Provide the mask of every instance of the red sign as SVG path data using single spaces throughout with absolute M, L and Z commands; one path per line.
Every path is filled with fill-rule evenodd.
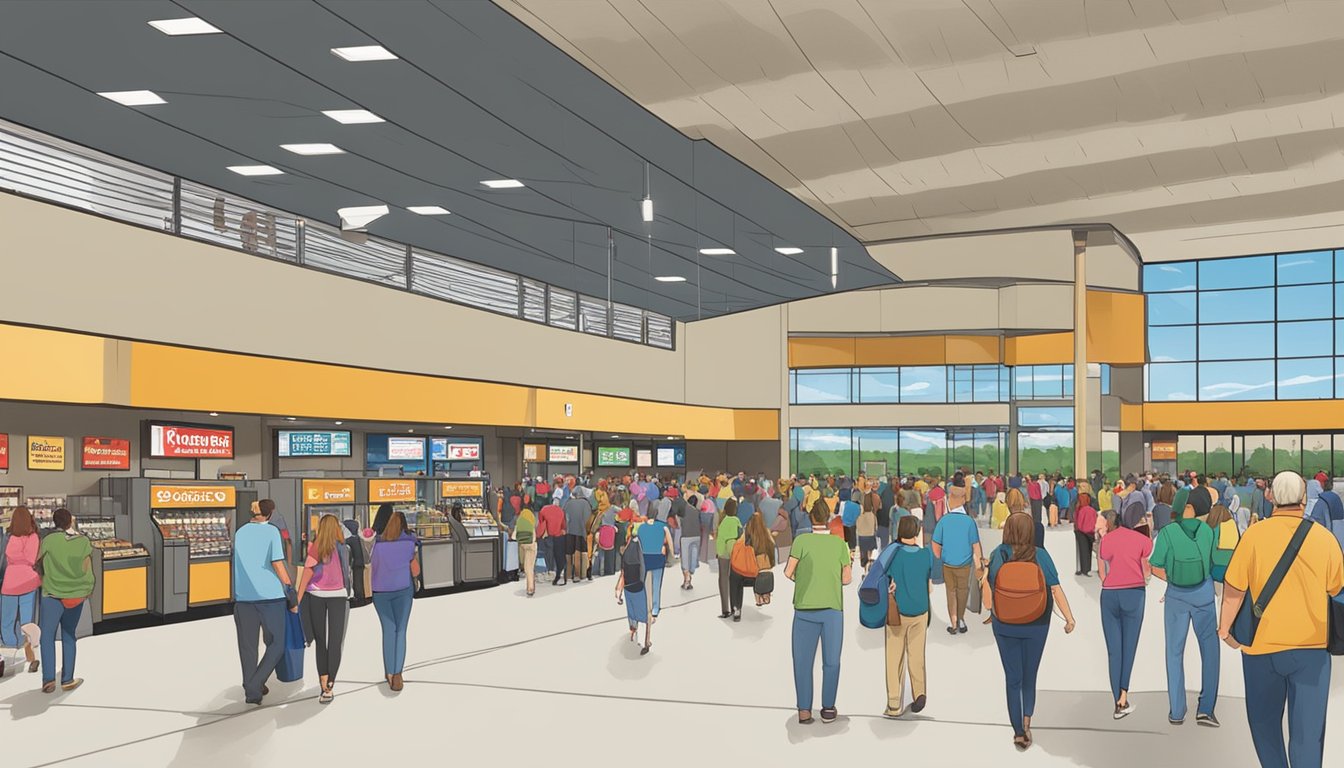
M 122 439 L 85 436 L 83 440 L 82 460 L 81 465 L 83 469 L 130 470 L 130 440 Z
M 478 460 L 480 457 L 480 445 L 476 443 L 470 443 L 468 444 L 449 444 L 447 447 L 447 455 L 450 460 Z
M 234 457 L 234 433 L 232 429 L 225 429 L 164 424 L 150 424 L 149 434 L 150 446 L 150 456 L 158 458 L 201 458 L 228 459 Z
M 8 470 L 9 466 L 9 438 L 8 434 L 0 433 L 0 470 Z

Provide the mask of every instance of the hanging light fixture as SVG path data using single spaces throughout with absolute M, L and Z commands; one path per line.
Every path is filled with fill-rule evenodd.
M 652 223 L 654 219 L 653 204 L 650 194 L 649 165 L 647 161 L 645 163 L 645 195 L 641 202 L 641 214 L 643 222 L 648 223 Z
M 833 291 L 837 287 L 838 265 L 838 250 L 836 247 L 832 246 L 830 250 L 831 262 L 831 283 Z

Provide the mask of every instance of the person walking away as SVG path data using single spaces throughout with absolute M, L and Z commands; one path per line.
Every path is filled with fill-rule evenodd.
M 813 723 L 814 667 L 818 644 L 822 652 L 822 708 L 820 713 L 823 723 L 834 722 L 838 716 L 836 701 L 838 693 L 843 635 L 843 587 L 852 580 L 852 559 L 843 539 L 829 535 L 827 526 L 830 510 L 823 500 L 812 508 L 812 527 L 809 533 L 797 537 L 784 572 L 785 577 L 795 582 L 794 597 L 795 612 L 792 633 L 792 655 L 797 708 L 800 725 Z
M 1024 514 L 1012 514 L 1005 524 L 1002 544 L 991 554 L 985 586 L 985 604 L 992 606 L 993 629 L 1004 673 L 1009 720 L 1014 732 L 1013 744 L 1022 752 L 1033 744 L 1031 725 L 1034 712 L 1038 671 L 1048 637 L 1053 604 L 1058 605 L 1066 622 L 1064 631 L 1070 635 L 1075 627 L 1073 614 L 1060 584 L 1057 570 L 1048 552 L 1034 545 L 1033 519 Z
M 668 556 L 672 549 L 672 537 L 669 527 L 663 519 L 653 517 L 640 524 L 637 534 L 645 560 L 646 578 L 646 589 L 650 602 L 651 610 L 650 623 L 656 623 L 660 613 L 662 584 Z
M 637 642 L 638 629 L 641 622 L 645 627 L 645 642 L 639 654 L 646 655 L 651 648 L 651 626 L 647 596 L 645 560 L 640 543 L 634 538 L 626 543 L 621 553 L 620 568 L 616 586 L 616 597 L 618 605 L 625 603 L 631 642 Z
M 1240 532 L 1230 510 L 1221 503 L 1213 506 L 1206 520 L 1214 535 L 1211 565 L 1211 577 L 1214 583 L 1216 596 L 1221 599 L 1226 570 L 1240 538 Z
M 878 545 L 877 531 L 878 519 L 876 505 L 880 504 L 880 498 L 875 494 L 870 493 L 863 496 L 862 510 L 855 524 L 855 529 L 860 557 L 861 566 L 866 575 L 870 560 L 876 557 Z
M 761 492 L 763 496 L 757 503 L 757 510 L 761 515 L 764 523 L 767 528 L 773 530 L 777 518 L 782 510 L 784 503 L 782 499 L 772 495 L 766 495 L 766 490 L 762 488 Z M 758 488 L 762 487 L 758 482 Z
M 718 577 L 721 612 L 720 618 L 730 618 L 732 614 L 731 593 L 731 577 L 732 573 L 731 560 L 732 549 L 737 540 L 742 534 L 742 525 L 737 516 L 737 505 L 735 500 L 730 498 L 726 502 L 722 511 L 722 516 L 715 533 L 715 546 L 718 563 Z
M 271 499 L 263 499 L 251 505 L 252 519 L 235 533 L 232 566 L 234 601 L 233 610 L 246 704 L 259 705 L 268 690 L 265 684 L 284 652 L 286 628 L 285 610 L 297 601 L 284 560 L 285 554 L 279 529 L 269 523 L 276 506 Z M 258 632 L 265 644 L 265 653 L 258 660 Z
M 743 531 L 742 538 L 744 546 L 750 549 L 755 561 L 757 576 L 745 576 L 734 569 L 730 569 L 730 605 L 733 622 L 740 622 L 744 588 L 750 585 L 755 593 L 756 581 L 760 574 L 769 572 L 775 565 L 774 541 L 758 512 L 753 514 Z M 757 608 L 762 605 L 761 593 L 757 592 L 756 597 Z
M 350 564 L 350 552 L 341 536 L 342 526 L 334 515 L 321 516 L 315 541 L 309 545 L 297 592 L 297 601 L 292 610 L 301 613 L 306 634 L 316 646 L 315 653 L 320 685 L 319 703 L 328 705 L 334 698 L 334 685 L 340 664 L 348 621 L 353 580 Z
M 1109 673 L 1114 704 L 1113 718 L 1118 720 L 1128 716 L 1134 709 L 1128 693 L 1145 611 L 1146 586 L 1152 572 L 1148 557 L 1153 553 L 1153 541 L 1146 535 L 1135 530 L 1135 525 L 1144 519 L 1146 512 L 1141 498 L 1135 497 L 1128 500 L 1118 518 L 1119 528 L 1107 531 L 1101 539 L 1098 551 L 1098 567 L 1102 585 L 1101 605 L 1102 627 L 1107 649 Z
M 414 536 L 404 530 L 404 518 L 398 514 L 392 516 L 383 532 L 373 543 L 371 562 L 374 604 L 382 630 L 382 651 L 385 676 L 391 690 L 397 693 L 403 689 L 403 673 L 407 647 L 407 633 L 414 592 L 414 580 L 420 576 L 420 564 L 417 555 L 417 543 Z
M 992 509 L 991 527 L 995 529 L 1002 529 L 1010 511 L 1006 502 L 1006 495 L 1004 491 L 1000 491 L 996 494 Z
M 1032 518 L 1037 522 L 1042 522 L 1043 504 L 1043 496 L 1039 481 L 1029 480 L 1025 483 L 1027 492 L 1027 497 L 1030 503 Z
M 534 596 L 536 585 L 536 574 L 537 542 L 536 538 L 537 522 L 531 509 L 524 507 L 518 514 L 513 535 L 518 544 L 520 562 L 525 578 L 526 595 L 530 597 Z
M 979 569 L 983 559 L 977 524 L 966 512 L 965 507 L 967 496 L 964 486 L 954 485 L 949 492 L 948 511 L 937 524 L 933 535 L 932 554 L 942 560 L 942 572 L 947 598 L 949 621 L 948 634 L 953 635 L 968 632 L 964 619 L 973 572 L 978 583 Z
M 34 643 L 40 644 L 36 623 L 37 609 L 42 579 L 35 568 L 39 552 L 40 541 L 32 514 L 27 506 L 14 507 L 4 544 L 3 569 L 3 580 L 0 584 L 0 646 L 6 649 L 23 649 L 28 672 L 38 672 L 39 665 L 35 658 Z M 0 679 L 4 676 L 5 664 L 4 657 L 0 654 Z
M 1175 502 L 1176 492 L 1175 486 L 1169 480 L 1161 483 L 1154 495 L 1154 503 L 1151 513 L 1154 531 L 1158 533 L 1173 521 L 1174 514 L 1172 506 Z
M 1245 683 L 1247 718 L 1261 768 L 1322 768 L 1327 707 L 1330 696 L 1332 658 L 1328 651 L 1330 598 L 1344 591 L 1344 554 L 1329 530 L 1304 519 L 1305 483 L 1295 472 L 1282 472 L 1275 476 L 1264 498 L 1275 507 L 1273 515 L 1247 528 L 1233 555 L 1226 574 L 1218 635 L 1228 646 L 1241 651 Z M 1260 609 L 1259 625 L 1249 621 L 1232 630 L 1247 599 Z M 1288 743 L 1284 738 L 1285 704 L 1287 708 Z
M 884 475 L 880 478 L 877 491 L 878 499 L 876 504 L 878 551 L 883 551 L 892 540 L 892 530 L 894 526 L 892 519 L 892 511 L 896 504 L 896 494 L 893 484 L 895 480 Z
M 543 542 L 539 545 L 551 552 L 550 563 L 554 571 L 552 585 L 559 586 L 568 583 L 567 572 L 568 554 L 567 519 L 562 507 L 553 503 L 543 505 L 539 515 L 539 531 Z
M 1072 495 L 1068 486 L 1064 479 L 1057 478 L 1054 491 L 1055 506 L 1056 510 L 1051 517 L 1053 526 L 1058 526 L 1061 520 L 1066 519 L 1071 508 Z
M 680 554 L 680 565 L 683 576 L 682 590 L 693 590 L 693 579 L 699 564 L 702 537 L 700 504 L 702 498 L 696 493 L 689 493 L 680 506 L 674 505 L 673 514 L 678 515 L 681 533 Z
M 769 528 L 775 543 L 775 563 L 786 562 L 790 551 L 794 535 L 791 522 L 785 509 L 782 505 L 777 511 L 773 522 Z
M 566 523 L 566 534 L 565 549 L 567 560 L 567 580 L 580 581 L 584 579 L 586 570 L 584 564 L 587 557 L 586 539 L 588 518 L 594 507 L 587 499 L 586 490 L 583 486 L 574 486 L 571 490 L 569 498 L 561 505 L 564 512 Z
M 609 504 L 606 510 L 600 514 L 595 541 L 596 550 L 594 556 L 601 561 L 600 572 L 604 575 L 613 575 L 617 572 L 619 556 L 618 545 L 617 506 Z
M 1219 682 L 1219 658 L 1215 596 L 1212 575 L 1213 531 L 1205 522 L 1210 511 L 1212 497 L 1201 483 L 1192 490 L 1182 518 L 1158 534 L 1150 560 L 1153 575 L 1167 582 L 1164 607 L 1167 686 L 1170 704 L 1169 721 L 1173 726 L 1184 723 L 1187 708 L 1184 670 L 1185 644 L 1189 631 L 1193 627 L 1201 657 L 1201 688 L 1196 717 L 1197 724 L 1212 727 L 1219 727 L 1215 712 Z
M 350 555 L 350 562 L 353 579 L 354 592 L 352 607 L 361 607 L 371 601 L 371 587 L 369 583 L 369 574 L 367 566 L 367 557 L 360 538 L 358 523 L 353 519 L 347 519 L 341 522 L 346 536 L 344 540 Z
M 898 548 L 891 560 L 888 570 L 892 602 L 888 607 L 888 621 L 885 634 L 885 657 L 887 701 L 884 717 L 899 718 L 904 714 L 904 680 L 908 674 L 913 699 L 909 710 L 917 714 L 925 708 L 927 700 L 925 653 L 930 610 L 931 579 L 933 561 L 929 551 L 919 546 L 920 532 L 919 522 L 912 515 L 900 519 L 897 526 Z
M 1096 531 L 1097 511 L 1088 504 L 1081 503 L 1075 515 L 1074 529 L 1077 551 L 1078 569 L 1075 575 L 1091 576 L 1093 553 L 1093 543 Z

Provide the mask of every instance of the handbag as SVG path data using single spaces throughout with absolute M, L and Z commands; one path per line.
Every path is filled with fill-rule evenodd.
M 1305 518 L 1299 525 L 1288 545 L 1265 584 L 1260 595 L 1253 600 L 1243 600 L 1241 607 L 1233 621 L 1230 634 L 1240 645 L 1248 647 L 1253 645 L 1261 618 L 1296 558 L 1314 522 Z
M 286 618 L 284 645 L 284 650 L 275 670 L 276 678 L 282 682 L 293 682 L 303 679 L 305 639 L 304 630 L 301 617 L 295 611 L 285 610 Z
M 1344 601 L 1344 592 L 1339 597 L 1330 599 L 1328 605 L 1328 623 L 1327 652 L 1333 656 L 1344 656 Z
M 743 578 L 755 578 L 759 572 L 754 549 L 746 545 L 744 537 L 739 537 L 734 544 L 730 556 L 730 564 L 733 571 Z
M 901 626 L 901 615 L 899 611 L 899 606 L 893 593 L 888 593 L 887 619 L 886 624 L 889 626 L 897 627 Z
M 754 581 L 753 590 L 755 595 L 770 595 L 774 590 L 774 572 L 766 570 L 758 574 Z

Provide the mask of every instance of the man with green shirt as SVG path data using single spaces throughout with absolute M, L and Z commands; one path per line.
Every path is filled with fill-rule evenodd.
M 813 671 L 818 643 L 821 647 L 823 677 L 821 718 L 824 723 L 831 723 L 838 717 L 835 705 L 838 689 L 843 631 L 843 587 L 852 581 L 851 553 L 844 539 L 830 534 L 828 527 L 829 512 L 824 505 L 818 505 L 811 514 L 812 529 L 796 537 L 783 575 L 795 582 L 794 602 L 795 612 L 792 633 L 792 652 L 799 723 L 812 723 Z
M 1187 636 L 1192 626 L 1199 646 L 1202 678 L 1196 721 L 1200 725 L 1217 728 L 1220 724 L 1214 713 L 1219 685 L 1220 663 L 1214 588 L 1211 576 L 1214 532 L 1204 521 L 1211 509 L 1211 496 L 1205 492 L 1190 492 L 1180 519 L 1159 531 L 1150 560 L 1153 574 L 1168 583 L 1164 605 L 1167 684 L 1170 704 L 1169 721 L 1173 726 L 1183 724 L 1187 709 L 1184 669 L 1184 653 Z
M 721 603 L 721 619 L 732 617 L 730 580 L 731 576 L 731 555 L 733 547 L 742 532 L 742 524 L 737 515 L 737 499 L 729 498 L 725 503 L 722 518 L 715 532 L 715 550 L 719 568 L 718 572 L 719 592 Z
M 42 538 L 36 561 L 41 564 L 43 574 L 42 597 L 39 621 L 41 632 L 41 667 L 44 693 L 52 693 L 56 690 L 55 647 L 57 630 L 61 633 L 62 649 L 61 687 L 65 691 L 72 691 L 80 686 L 84 680 L 74 677 L 76 654 L 76 630 L 82 613 L 84 602 L 93 591 L 94 581 L 91 565 L 92 546 L 88 538 L 74 529 L 72 513 L 63 507 L 53 513 L 56 530 Z

